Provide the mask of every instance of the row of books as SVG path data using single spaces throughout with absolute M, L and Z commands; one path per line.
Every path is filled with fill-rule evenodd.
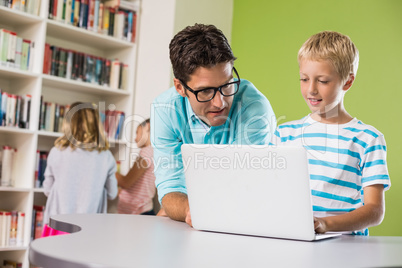
M 88 54 L 46 44 L 45 46 L 43 70 L 43 73 L 74 80 L 86 82 L 94 84 L 106 86 L 117 89 L 127 89 L 127 83 L 129 72 L 129 67 L 117 59 L 111 60 L 91 55 Z
M 135 9 L 137 8 L 128 1 L 122 1 L 110 0 L 106 1 L 94 0 L 49 0 L 48 18 L 52 19 L 102 34 L 112 36 L 130 42 L 135 42 L 136 25 L 137 15 Z
M 49 102 L 43 101 L 43 96 L 41 96 L 40 107 L 39 128 L 37 129 L 53 132 L 62 132 L 62 126 L 64 117 L 67 112 L 69 108 L 69 105 L 61 105 L 53 102 Z
M 0 89 L 0 126 L 15 127 L 23 128 L 28 129 L 29 127 L 30 118 L 31 96 L 27 94 L 23 96 L 11 94 L 4 92 Z
M 25 213 L 18 211 L 0 211 L 0 247 L 23 246 L 24 242 L 24 231 Z
M 31 233 L 31 241 L 35 239 L 40 238 L 42 237 L 43 223 L 43 219 L 45 208 L 45 206 L 34 205 L 33 208 L 32 214 Z
M 34 42 L 23 38 L 17 35 L 17 33 L 3 28 L 0 28 L 0 62 L 1 66 L 20 69 L 23 70 L 28 70 L 32 62 L 34 53 Z
M 0 186 L 4 186 L 8 187 L 10 186 L 14 186 L 14 184 L 13 167 L 15 163 L 14 159 L 16 158 L 17 150 L 18 149 L 13 148 L 10 146 L 4 145 L 6 146 L 2 146 L 2 150 L 0 152 Z
M 2 6 L 21 11 L 38 16 L 39 14 L 41 0 L 0 0 L 0 6 Z
M 22 268 L 22 264 L 23 265 L 21 262 L 12 260 L 4 260 L 3 262 L 3 266 L 0 267 L 3 268 Z
M 47 159 L 49 152 L 45 151 L 40 151 L 38 150 L 36 154 L 35 174 L 34 175 L 34 184 L 36 188 L 42 188 L 43 186 L 44 177 L 44 173 L 46 169 L 47 165 Z
M 123 129 L 125 118 L 125 113 L 122 111 L 116 111 L 106 110 L 108 111 L 101 112 L 101 120 L 104 126 L 106 137 L 110 140 L 120 140 L 122 137 L 123 133 Z

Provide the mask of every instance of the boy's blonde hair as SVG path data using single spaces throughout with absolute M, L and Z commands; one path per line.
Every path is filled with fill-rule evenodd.
M 64 119 L 63 128 L 64 135 L 55 141 L 55 147 L 62 149 L 70 147 L 74 150 L 76 147 L 89 151 L 96 150 L 100 152 L 109 149 L 109 144 L 106 138 L 102 122 L 100 121 L 98 109 L 97 109 L 95 104 L 77 102 L 72 104 Z
M 342 81 L 346 81 L 349 79 L 349 75 L 352 74 L 356 77 L 359 60 L 359 51 L 349 37 L 340 33 L 332 31 L 323 31 L 312 36 L 303 44 L 298 53 L 298 59 L 299 65 L 302 60 L 313 60 L 317 61 L 322 60 L 329 60 L 333 65 L 336 71 L 341 77 Z

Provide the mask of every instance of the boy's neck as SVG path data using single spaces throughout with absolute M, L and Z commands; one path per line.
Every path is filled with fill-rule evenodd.
M 333 110 L 326 113 L 313 113 L 311 114 L 311 118 L 318 122 L 326 124 L 344 124 L 349 122 L 354 118 L 344 110 L 338 111 L 335 108 L 335 111 Z

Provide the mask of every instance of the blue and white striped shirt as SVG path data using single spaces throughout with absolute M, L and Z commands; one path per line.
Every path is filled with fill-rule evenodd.
M 373 127 L 365 124 L 355 118 L 345 124 L 326 124 L 315 121 L 309 115 L 302 119 L 282 124 L 277 129 L 273 138 L 272 143 L 279 146 L 303 146 L 307 151 L 309 165 L 310 181 L 314 216 L 319 217 L 333 216 L 349 212 L 361 207 L 364 203 L 363 188 L 375 184 L 383 184 L 386 191 L 390 188 L 390 181 L 386 161 L 386 144 L 383 134 Z M 368 235 L 368 229 L 354 232 L 356 234 Z

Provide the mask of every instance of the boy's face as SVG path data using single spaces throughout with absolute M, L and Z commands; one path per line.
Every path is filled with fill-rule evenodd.
M 141 125 L 137 127 L 135 142 L 137 143 L 138 148 L 142 148 L 146 146 L 148 143 L 150 139 L 150 133 L 149 129 L 150 125 L 148 124 L 147 123 L 145 127 L 141 126 Z
M 208 125 L 213 126 L 219 126 L 225 123 L 232 105 L 234 96 L 225 97 L 218 91 L 213 99 L 207 102 L 198 102 L 195 95 L 191 92 L 185 89 L 178 79 L 174 79 L 174 83 L 177 91 L 182 97 L 187 97 L 195 114 Z M 187 83 L 187 86 L 196 91 L 209 87 L 219 87 L 231 81 L 233 77 L 232 71 L 233 67 L 232 63 L 228 62 L 226 63 L 220 63 L 210 68 L 198 67 L 192 75 L 190 75 L 190 79 Z
M 336 71 L 330 61 L 326 60 L 322 60 L 318 61 L 305 59 L 300 62 L 300 77 L 301 93 L 312 113 L 312 118 L 318 121 L 323 118 L 331 118 L 335 119 L 343 113 L 346 113 L 343 106 L 343 98 L 345 93 L 352 85 L 354 78 L 352 74 L 348 81 L 343 82 L 340 76 Z

